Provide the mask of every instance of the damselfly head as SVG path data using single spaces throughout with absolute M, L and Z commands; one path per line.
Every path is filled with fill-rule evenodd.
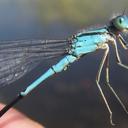
M 111 20 L 112 25 L 119 31 L 127 31 L 128 33 L 128 16 L 127 16 L 123 14 L 124 15 L 120 15 L 116 17 Z

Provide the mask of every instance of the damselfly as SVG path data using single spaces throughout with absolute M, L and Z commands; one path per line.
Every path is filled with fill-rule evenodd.
M 0 112 L 0 116 L 1 116 L 5 113 L 14 105 L 21 99 L 31 92 L 34 89 L 42 82 L 51 76 L 64 70 L 66 70 L 69 65 L 74 62 L 80 59 L 83 55 L 87 55 L 89 53 L 94 52 L 101 49 L 104 50 L 104 54 L 96 77 L 96 84 L 110 114 L 110 121 L 113 126 L 114 124 L 112 120 L 112 112 L 107 101 L 103 92 L 100 86 L 100 82 L 101 74 L 103 67 L 104 66 L 105 66 L 106 76 L 106 81 L 108 86 L 121 105 L 127 114 L 128 112 L 125 106 L 120 99 L 110 84 L 109 79 L 109 45 L 113 45 L 115 49 L 116 55 L 117 64 L 122 67 L 128 70 L 128 66 L 123 64 L 121 61 L 118 51 L 117 42 L 116 43 L 117 39 L 125 50 L 127 49 L 127 44 L 124 39 L 122 35 L 121 36 L 122 32 L 128 31 L 128 18 L 126 15 L 122 14 L 117 16 L 110 20 L 109 24 L 100 28 L 93 29 L 89 30 L 84 30 L 73 35 L 72 37 L 65 40 L 37 40 L 27 41 L 29 40 L 23 41 L 19 41 L 1 42 L 0 45 L 0 84 L 1 86 L 5 86 L 5 85 L 15 81 L 23 76 L 38 65 L 41 61 L 41 60 L 59 56 L 63 56 L 63 58 L 56 64 L 52 66 L 44 73 L 24 90 L 25 91 L 20 92 L 16 98 L 2 109 Z

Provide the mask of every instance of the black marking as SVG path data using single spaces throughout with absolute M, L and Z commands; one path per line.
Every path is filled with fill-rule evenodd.
M 19 101 L 23 98 L 23 96 L 19 94 L 16 98 L 4 107 L 0 112 L 0 117 L 1 117 L 11 108 Z
M 92 35 L 95 35 L 100 34 L 98 35 L 106 34 L 106 32 L 90 32 L 88 33 L 84 33 L 77 36 L 78 37 L 87 36 L 90 35 L 88 36 Z
M 112 19 L 107 27 L 108 32 L 113 34 L 117 36 L 118 34 L 119 36 L 120 30 L 113 24 L 115 23 L 113 23 L 115 19 Z

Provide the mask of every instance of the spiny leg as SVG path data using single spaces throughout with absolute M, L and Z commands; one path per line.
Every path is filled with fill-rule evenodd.
M 120 58 L 117 46 L 116 41 L 113 41 L 113 44 L 115 48 L 116 54 L 116 56 L 117 64 L 122 67 L 126 69 L 128 69 L 128 65 L 123 64 Z
M 117 38 L 118 39 L 120 44 L 122 45 L 123 49 L 127 50 L 128 49 L 127 44 L 126 42 L 120 34 L 119 34 Z
M 110 83 L 110 81 L 109 77 L 110 79 L 109 74 L 109 56 L 107 54 L 106 63 L 106 68 L 105 66 L 106 72 L 106 81 L 108 86 L 116 98 L 119 102 L 122 107 L 127 114 L 128 114 L 128 112 L 125 106 L 115 91 L 112 87 Z
M 108 44 L 105 44 L 103 45 L 99 48 L 104 49 L 105 49 L 105 52 L 100 65 L 96 78 L 96 83 L 100 92 L 103 99 L 110 114 L 110 123 L 113 125 L 115 125 L 112 120 L 112 112 L 107 101 L 103 92 L 101 88 L 99 83 L 100 81 L 101 74 L 104 64 L 106 60 L 107 54 L 108 56 L 109 48 Z

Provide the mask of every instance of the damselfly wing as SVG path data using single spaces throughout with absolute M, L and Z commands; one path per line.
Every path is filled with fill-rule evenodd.
M 0 44 L 0 87 L 4 86 L 7 84 L 9 84 L 20 78 L 27 73 L 37 66 L 42 60 L 47 59 L 54 58 L 66 54 L 66 50 L 69 49 L 69 44 L 68 40 L 20 40 L 16 41 L 1 41 Z

